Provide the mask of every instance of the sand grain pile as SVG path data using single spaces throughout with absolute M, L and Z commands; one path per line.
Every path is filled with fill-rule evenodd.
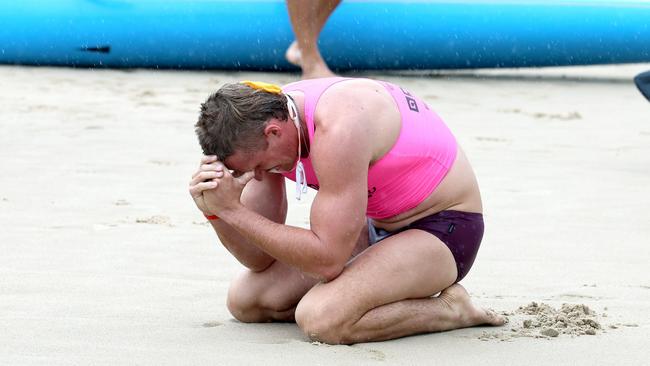
M 575 336 L 590 335 L 595 335 L 603 329 L 596 313 L 585 304 L 562 304 L 559 310 L 546 303 L 531 302 L 512 312 L 506 312 L 502 314 L 509 317 L 510 323 L 497 331 L 483 332 L 478 338 L 482 340 L 496 339 L 504 341 L 519 337 L 542 338 L 553 338 L 563 335 Z
M 595 335 L 598 330 L 602 329 L 601 325 L 596 319 L 596 313 L 586 305 L 582 304 L 562 304 L 561 309 L 556 309 L 549 305 L 543 303 L 531 302 L 530 304 L 520 307 L 517 311 L 517 313 L 534 316 L 533 318 L 524 320 L 522 325 L 524 329 L 529 330 L 533 332 L 538 331 L 539 334 L 550 337 L 556 337 L 561 334 L 578 335 Z

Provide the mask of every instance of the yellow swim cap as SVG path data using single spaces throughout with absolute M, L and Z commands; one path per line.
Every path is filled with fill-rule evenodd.
M 246 85 L 254 89 L 261 90 L 262 90 L 269 93 L 276 94 L 281 94 L 282 90 L 281 90 L 280 86 L 273 84 L 264 82 L 254 81 L 241 81 L 241 83 Z

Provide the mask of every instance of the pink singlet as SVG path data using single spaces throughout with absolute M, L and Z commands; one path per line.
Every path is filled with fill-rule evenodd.
M 392 96 L 399 108 L 402 126 L 399 137 L 391 150 L 369 167 L 368 178 L 368 204 L 366 212 L 367 216 L 374 219 L 387 219 L 414 208 L 431 194 L 445 176 L 455 161 L 457 150 L 456 140 L 441 118 L 434 113 L 423 101 L 396 85 L 378 80 Z M 299 91 L 304 94 L 304 111 L 310 142 L 314 144 L 314 113 L 320 96 L 333 84 L 351 79 L 335 77 L 301 81 L 289 84 L 283 88 L 283 92 Z M 308 185 L 316 190 L 320 187 L 309 157 L 301 159 L 304 165 Z M 284 175 L 295 182 L 295 170 Z

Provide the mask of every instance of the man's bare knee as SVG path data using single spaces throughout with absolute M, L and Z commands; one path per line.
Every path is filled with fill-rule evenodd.
M 279 281 L 277 276 L 270 275 L 265 271 L 256 273 L 245 271 L 234 279 L 230 287 L 227 300 L 227 306 L 232 315 L 237 319 L 243 322 L 268 322 L 276 320 L 281 321 L 289 321 L 293 320 L 293 311 L 298 301 L 302 295 L 301 291 L 296 291 L 286 282 Z
M 279 297 L 274 295 L 279 289 L 268 283 L 268 278 L 260 273 L 256 273 L 244 271 L 233 280 L 229 289 L 227 300 L 227 306 L 231 314 L 238 320 L 242 322 L 251 323 L 270 322 L 274 320 L 273 314 L 282 310 L 283 304 L 278 303 L 277 298 Z
M 321 301 L 308 293 L 300 302 L 296 308 L 295 315 L 296 322 L 302 331 L 312 340 L 330 344 L 349 344 L 350 340 L 348 336 L 348 325 L 337 307 L 331 302 L 325 301 Z
M 267 322 L 271 320 L 265 318 L 263 310 L 260 308 L 257 296 L 248 289 L 242 287 L 237 280 L 234 280 L 230 287 L 227 298 L 227 307 L 234 318 L 242 322 L 248 323 Z

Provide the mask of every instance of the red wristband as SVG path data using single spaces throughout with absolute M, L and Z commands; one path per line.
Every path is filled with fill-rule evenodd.
M 205 215 L 204 213 L 205 218 L 211 221 L 214 220 L 218 220 L 219 218 L 218 216 L 214 215 Z

